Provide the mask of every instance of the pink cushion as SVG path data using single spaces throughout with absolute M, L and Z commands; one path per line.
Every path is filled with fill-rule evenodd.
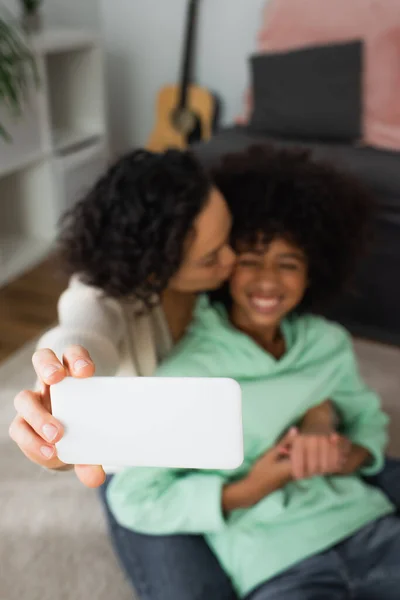
M 266 5 L 263 24 L 258 37 L 258 52 L 271 52 L 296 49 L 300 47 L 359 39 L 364 40 L 365 48 L 364 99 L 364 142 L 369 145 L 400 150 L 400 0 L 269 0 Z

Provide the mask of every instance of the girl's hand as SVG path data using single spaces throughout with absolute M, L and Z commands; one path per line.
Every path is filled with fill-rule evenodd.
M 62 364 L 51 350 L 43 349 L 36 352 L 33 356 L 32 360 L 40 385 L 40 391 L 22 391 L 15 397 L 14 404 L 17 413 L 9 428 L 9 434 L 29 460 L 39 465 L 51 469 L 62 470 L 70 468 L 57 458 L 55 444 L 63 437 L 63 426 L 51 415 L 50 386 L 58 383 L 68 376 L 83 378 L 91 377 L 94 373 L 94 365 L 87 351 L 83 347 L 75 346 L 69 348 L 64 355 Z M 92 466 L 74 465 L 77 476 L 83 484 L 89 487 L 98 487 L 104 482 L 105 474 L 101 466 Z
M 258 459 L 255 463 L 247 478 L 254 490 L 256 494 L 262 497 L 282 487 L 292 479 L 292 473 L 290 455 L 293 449 L 293 445 L 299 434 L 297 428 L 292 428 L 280 441 L 278 444 L 269 450 Z
M 237 509 L 242 508 L 248 508 L 255 505 L 265 497 L 277 490 L 283 487 L 292 479 L 291 472 L 291 464 L 289 458 L 289 454 L 292 442 L 295 437 L 298 433 L 296 428 L 292 428 L 276 446 L 269 450 L 256 461 L 248 475 L 241 480 L 228 484 L 223 488 L 222 499 L 222 508 L 225 514 Z

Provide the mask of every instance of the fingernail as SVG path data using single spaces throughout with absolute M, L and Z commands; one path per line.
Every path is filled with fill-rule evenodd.
M 50 366 L 45 367 L 43 371 L 43 374 L 45 378 L 49 378 L 53 375 L 59 370 L 57 366 L 53 365 L 48 365 Z
M 51 458 L 53 457 L 54 453 L 54 449 L 50 447 L 46 446 L 42 446 L 40 450 L 42 455 L 46 458 L 50 459 Z
M 56 437 L 58 433 L 58 429 L 53 425 L 49 424 L 45 424 L 47 425 L 44 425 L 42 430 L 46 439 L 50 442 L 52 442 Z
M 89 366 L 89 363 L 81 358 L 74 363 L 74 371 L 77 372 L 78 372 Z

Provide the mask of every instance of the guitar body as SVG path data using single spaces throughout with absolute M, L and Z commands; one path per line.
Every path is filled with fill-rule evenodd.
M 214 97 L 208 90 L 196 85 L 190 84 L 187 89 L 187 100 L 184 108 L 178 108 L 181 95 L 181 88 L 177 85 L 166 86 L 160 90 L 157 101 L 156 124 L 146 148 L 154 152 L 161 152 L 169 148 L 177 148 L 182 149 L 187 148 L 191 141 L 209 140 L 211 138 L 216 109 Z
M 195 35 L 195 28 L 197 20 L 197 11 L 199 0 L 189 0 L 185 41 L 184 46 L 182 70 L 180 84 L 167 86 L 161 89 L 158 95 L 156 124 L 147 145 L 147 149 L 154 152 L 162 152 L 170 148 L 185 149 L 191 144 L 198 141 L 206 141 L 211 138 L 216 112 L 216 103 L 212 94 L 205 88 L 195 85 L 191 77 Z

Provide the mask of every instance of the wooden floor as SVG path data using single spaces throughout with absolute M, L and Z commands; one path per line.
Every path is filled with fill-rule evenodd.
M 57 299 L 67 284 L 67 278 L 61 274 L 60 269 L 54 259 L 49 259 L 6 286 L 0 289 L 0 363 L 29 341 L 38 336 L 53 324 L 57 318 Z

